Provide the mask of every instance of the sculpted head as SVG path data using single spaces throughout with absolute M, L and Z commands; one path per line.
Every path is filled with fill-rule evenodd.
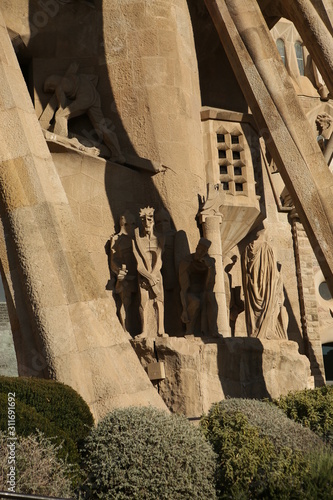
M 150 207 L 146 207 L 140 210 L 140 218 L 143 231 L 146 234 L 150 234 L 153 232 L 154 226 L 154 208 Z
M 155 212 L 155 223 L 157 231 L 161 233 L 166 233 L 172 230 L 171 225 L 171 220 L 168 211 L 163 208 L 162 208 Z
M 329 129 L 333 121 L 331 116 L 326 113 L 322 113 L 317 116 L 315 123 L 319 134 L 322 134 L 324 131 Z
M 131 237 L 133 236 L 133 232 L 136 225 L 135 217 L 134 216 L 131 212 L 128 211 L 124 211 L 126 212 L 121 216 L 119 220 L 120 226 L 120 233 L 125 234 Z

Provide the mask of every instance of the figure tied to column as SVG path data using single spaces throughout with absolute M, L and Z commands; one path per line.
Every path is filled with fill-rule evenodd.
M 141 227 L 135 229 L 134 233 L 133 248 L 133 252 L 137 262 L 137 266 L 140 296 L 140 312 L 142 328 L 142 332 L 138 337 L 155 337 L 156 335 L 162 337 L 166 336 L 164 329 L 164 301 L 163 284 L 161 271 L 162 265 L 162 255 L 165 240 L 163 236 L 156 232 L 154 224 L 154 208 L 147 207 L 140 210 L 140 215 Z M 149 310 L 151 305 L 154 308 L 156 321 L 149 321 L 150 314 Z

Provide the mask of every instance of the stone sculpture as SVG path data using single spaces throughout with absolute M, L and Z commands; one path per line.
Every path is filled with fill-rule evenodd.
M 64 137 L 68 137 L 68 120 L 82 115 L 87 114 L 97 134 L 101 141 L 103 140 L 111 152 L 113 160 L 123 164 L 125 159 L 121 153 L 119 143 L 117 136 L 108 125 L 101 108 L 101 102 L 99 94 L 96 88 L 98 77 L 90 74 L 77 73 L 79 67 L 77 63 L 72 63 L 64 76 L 58 75 L 52 75 L 47 78 L 44 83 L 44 91 L 48 93 L 54 93 L 57 100 L 55 117 L 54 133 Z
M 141 227 L 135 229 L 134 233 L 133 248 L 133 252 L 137 262 L 138 275 L 140 295 L 140 312 L 142 332 L 139 336 L 144 337 L 165 336 L 164 325 L 164 301 L 163 284 L 161 271 L 162 265 L 162 254 L 164 247 L 164 237 L 155 231 L 154 220 L 154 208 L 147 207 L 140 210 Z M 149 322 L 149 305 L 152 304 L 156 314 L 156 323 Z M 157 328 L 155 333 L 155 327 L 157 321 Z
M 110 269 L 114 279 L 113 289 L 116 297 L 119 318 L 124 329 L 130 331 L 129 325 L 131 314 L 130 309 L 134 299 L 135 294 L 138 288 L 137 275 L 137 264 L 133 252 L 133 247 L 132 242 L 134 234 L 134 230 L 136 223 L 134 215 L 127 211 L 120 218 L 120 232 L 110 237 Z M 117 301 L 117 296 L 121 299 Z
M 180 263 L 179 270 L 179 278 L 181 290 L 181 299 L 183 310 L 181 318 L 186 327 L 186 335 L 198 335 L 202 334 L 210 336 L 217 336 L 217 305 L 214 292 L 213 293 L 216 272 L 215 267 L 215 260 L 207 254 L 211 243 L 207 238 L 201 238 L 198 243 L 195 253 L 189 255 Z
M 324 152 L 325 150 L 331 135 L 331 127 L 333 118 L 326 113 L 322 113 L 317 116 L 315 123 L 316 123 L 316 127 L 318 132 L 317 141 L 322 151 Z
M 283 284 L 280 272 L 277 266 L 273 251 L 269 244 L 265 240 L 265 234 L 263 229 L 256 234 L 256 239 L 246 247 L 242 257 L 243 284 L 245 301 L 245 309 L 247 329 L 249 336 L 264 339 L 287 339 L 287 322 L 286 311 L 283 305 L 284 301 Z
M 163 264 L 161 271 L 163 279 L 164 295 L 164 307 L 165 309 L 164 320 L 166 331 L 183 334 L 183 326 L 180 318 L 182 310 L 180 298 L 179 273 L 179 267 L 180 263 L 190 252 L 186 234 L 183 230 L 177 231 L 171 227 L 171 220 L 168 212 L 162 208 L 155 212 L 155 223 L 157 231 L 163 235 L 165 239 L 164 251 L 162 257 Z

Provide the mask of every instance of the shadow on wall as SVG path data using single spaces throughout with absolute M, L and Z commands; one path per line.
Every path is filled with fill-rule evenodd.
M 260 340 L 256 338 L 226 338 L 217 343 L 218 348 L 217 357 L 217 362 L 219 374 L 224 396 L 231 397 L 255 399 L 270 398 L 271 396 L 267 389 L 263 371 L 263 353 L 264 349 Z
M 134 159 L 139 158 L 123 123 L 115 101 L 109 69 L 111 65 L 105 52 L 105 37 L 110 38 L 112 27 L 103 25 L 103 0 L 98 0 L 30 0 L 29 13 L 31 37 L 27 48 L 22 46 L 17 49 L 18 58 L 29 88 L 38 116 L 44 110 L 52 94 L 43 91 L 46 78 L 55 75 L 63 76 L 69 69 L 72 63 L 78 63 L 77 75 L 88 75 L 92 81 L 97 82 L 97 90 L 101 100 L 101 108 L 104 121 L 102 125 L 111 130 L 118 138 L 123 155 Z M 162 201 L 151 178 L 152 174 L 135 168 L 126 162 L 127 166 L 114 166 L 111 162 L 107 164 L 105 176 L 105 188 L 115 226 L 126 209 L 137 215 L 139 209 L 150 204 L 157 208 L 162 206 Z M 101 148 L 101 156 L 108 154 L 105 140 L 85 113 L 75 113 L 68 121 L 68 136 L 79 136 L 83 143 L 92 141 L 94 145 Z M 115 39 L 112 50 L 116 51 L 116 45 L 120 43 L 119 50 L 121 50 L 121 43 Z M 50 123 L 50 131 L 54 126 L 54 116 Z M 132 95 L 123 95 L 127 99 L 132 99 Z M 149 159 L 144 164 L 149 170 Z M 151 171 L 155 169 L 151 163 Z
M 212 20 L 208 12 L 203 0 L 187 0 L 189 10 L 191 16 L 198 63 L 202 105 L 246 113 L 248 112 L 248 106 L 243 94 L 226 55 Z
M 112 4 L 101 0 L 30 0 L 29 7 L 30 30 L 32 35 L 28 45 L 20 44 L 16 47 L 16 52 L 38 115 L 46 109 L 53 95 L 44 91 L 45 80 L 52 75 L 64 75 L 72 70 L 73 63 L 77 63 L 78 68 L 71 78 L 75 79 L 75 75 L 87 75 L 91 81 L 97 82 L 96 88 L 101 100 L 101 108 L 105 125 L 118 138 L 121 152 L 125 159 L 125 164 L 115 163 L 111 160 L 106 162 L 105 167 L 104 186 L 110 212 L 111 227 L 101 229 L 102 235 L 119 232 L 119 219 L 126 211 L 130 211 L 139 223 L 139 209 L 150 206 L 156 209 L 165 208 L 159 192 L 152 179 L 155 166 L 148 158 L 143 162 L 144 169 L 136 167 L 141 161 L 127 132 L 126 120 L 136 120 L 135 109 L 128 104 L 137 100 L 130 81 L 126 81 L 127 73 L 123 77 L 121 92 L 119 92 L 120 81 L 117 79 L 117 103 L 113 86 L 114 67 L 123 64 L 126 59 L 125 49 L 126 37 L 124 32 L 124 39 L 119 38 L 119 25 L 123 20 L 117 18 L 119 11 L 111 11 Z M 101 149 L 101 156 L 107 156 L 105 135 L 96 134 L 96 129 L 86 113 L 74 113 L 68 121 L 68 136 L 78 137 L 80 142 L 87 143 L 92 140 L 94 146 Z M 100 245 L 100 252 L 105 259 L 109 258 L 110 246 L 109 239 Z M 124 121 L 117 106 L 121 106 L 125 100 L 126 121 Z M 131 76 L 142 68 L 135 68 L 133 61 L 129 58 L 127 63 L 132 69 Z M 56 123 L 52 111 L 49 130 L 55 131 Z M 107 5 L 107 16 L 103 10 L 103 5 Z M 71 102 L 67 91 L 67 105 Z M 134 327 L 131 333 L 140 333 Z M 152 119 L 147 110 L 147 120 Z M 163 171 L 154 175 L 164 176 Z M 117 28 L 113 37 L 113 25 Z M 96 221 L 96 227 L 100 225 L 100 220 Z M 132 115 L 128 116 L 129 110 L 132 110 Z M 170 215 L 172 228 L 174 223 Z M 103 244 L 107 255 L 104 254 Z M 93 212 L 89 220 L 94 217 Z M 125 112 L 121 109 L 123 117 Z

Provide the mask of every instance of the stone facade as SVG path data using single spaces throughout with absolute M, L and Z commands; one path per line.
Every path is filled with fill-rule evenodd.
M 115 406 L 151 404 L 197 418 L 215 401 L 227 396 L 266 398 L 326 383 L 321 345 L 333 342 L 332 326 L 333 260 L 332 153 L 332 45 L 328 34 L 332 12 L 325 1 L 297 0 L 299 11 L 284 1 L 278 3 L 249 0 L 204 1 L 164 0 L 157 2 L 134 1 L 2 0 L 0 29 L 1 127 L 0 181 L 2 234 L 0 245 L 1 268 L 18 364 L 18 374 L 54 378 L 73 386 L 89 403 L 97 419 Z M 242 257 L 262 228 L 270 254 L 266 286 L 245 296 Z M 274 333 L 249 334 L 249 317 L 259 318 L 252 297 L 278 289 L 264 311 L 278 311 Z M 329 117 L 326 130 L 318 130 L 317 115 Z

